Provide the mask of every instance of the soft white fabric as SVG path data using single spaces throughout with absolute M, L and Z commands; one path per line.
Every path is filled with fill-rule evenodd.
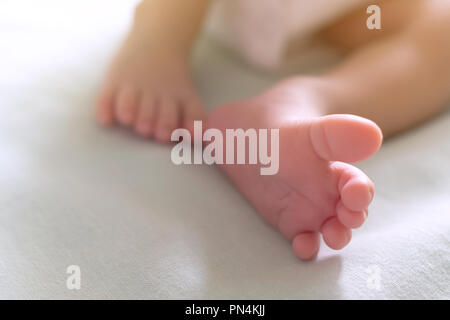
M 376 182 L 377 194 L 366 225 L 355 232 L 352 243 L 340 253 L 324 248 L 315 262 L 305 263 L 295 259 L 287 240 L 266 225 L 218 170 L 205 166 L 177 167 L 170 162 L 170 148 L 141 140 L 124 130 L 100 128 L 93 119 L 93 104 L 101 76 L 130 19 L 133 2 L 100 0 L 68 1 L 46 0 L 38 1 L 2 0 L 0 7 L 0 298 L 361 298 L 450 298 L 450 128 L 450 114 L 446 114 L 420 128 L 387 142 L 378 155 L 360 165 Z M 247 69 L 207 42 L 201 43 L 195 59 L 196 76 L 208 106 L 213 107 L 223 102 L 251 95 L 275 82 L 279 78 Z M 82 273 L 80 290 L 67 290 L 66 285 L 66 268 L 70 265 L 79 265 Z M 376 290 L 376 275 L 369 273 L 379 272 L 380 288 Z

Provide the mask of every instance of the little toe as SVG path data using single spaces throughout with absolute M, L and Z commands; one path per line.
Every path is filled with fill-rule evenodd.
M 157 115 L 156 101 L 154 96 L 150 94 L 144 94 L 141 100 L 135 126 L 135 129 L 137 133 L 144 137 L 151 137 L 153 133 L 154 129 L 155 121 Z
M 104 125 L 111 125 L 114 121 L 114 107 L 115 89 L 111 86 L 106 86 L 101 89 L 98 99 L 97 103 L 96 112 L 96 117 L 99 122 Z
M 133 87 L 129 86 L 124 86 L 118 94 L 115 109 L 117 119 L 122 125 L 129 126 L 132 124 L 136 116 L 137 111 L 138 99 L 138 93 Z
M 172 98 L 162 97 L 159 103 L 158 108 L 158 115 L 157 120 L 155 126 L 155 138 L 162 142 L 170 142 L 172 132 L 178 127 L 179 123 L 180 113 L 176 100 Z
M 292 247 L 294 252 L 297 257 L 303 260 L 310 260 L 315 258 L 319 250 L 320 244 L 320 238 L 318 232 L 304 232 L 295 236 L 292 242 Z
M 343 225 L 348 228 L 358 228 L 363 224 L 367 217 L 368 213 L 368 209 L 361 211 L 358 212 L 349 210 L 348 208 L 343 205 L 341 201 L 340 201 L 337 206 L 336 211 L 338 219 L 341 223 Z
M 352 231 L 348 228 L 341 224 L 336 217 L 332 217 L 324 223 L 321 230 L 323 237 L 324 241 L 331 249 L 338 250 L 343 248 L 350 242 L 352 235 Z
M 313 122 L 310 129 L 310 138 L 313 146 L 318 156 L 323 159 L 331 161 L 357 162 L 365 159 L 371 156 L 377 152 L 381 145 L 382 139 L 382 134 L 380 129 L 374 122 L 357 116 L 349 115 L 329 115 L 319 118 Z

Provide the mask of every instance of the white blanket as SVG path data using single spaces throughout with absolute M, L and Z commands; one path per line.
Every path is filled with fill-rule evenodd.
M 125 130 L 100 128 L 93 119 L 93 105 L 102 74 L 130 19 L 134 1 L 112 1 L 2 0 L 0 7 L 0 298 L 280 298 L 323 298 L 392 299 L 450 298 L 450 113 L 445 114 L 421 127 L 387 142 L 377 155 L 359 166 L 375 181 L 377 193 L 366 224 L 355 232 L 351 244 L 339 253 L 323 247 L 316 261 L 305 263 L 295 258 L 288 243 L 282 236 L 265 224 L 227 180 L 216 168 L 205 166 L 174 166 L 170 160 L 170 148 L 139 139 Z M 206 41 L 201 41 L 195 60 L 196 77 L 207 104 L 212 108 L 224 102 L 252 95 L 274 83 L 282 75 L 268 75 L 249 69 Z M 72 264 L 81 268 L 81 290 L 70 290 L 66 287 L 67 269 Z

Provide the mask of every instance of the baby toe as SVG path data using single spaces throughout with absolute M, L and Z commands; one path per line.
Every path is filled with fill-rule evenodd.
M 321 230 L 323 237 L 324 241 L 331 249 L 338 250 L 343 248 L 350 242 L 352 235 L 352 231 L 348 228 L 341 224 L 336 217 L 332 217 L 324 223 Z
M 171 98 L 162 98 L 158 106 L 158 115 L 155 127 L 155 138 L 162 142 L 170 142 L 172 132 L 178 127 L 179 123 L 179 109 L 177 105 L 176 100 Z
M 342 203 L 345 207 L 351 211 L 360 212 L 365 210 L 369 205 L 373 199 L 374 195 L 374 184 L 360 169 L 348 164 L 340 162 L 335 162 L 332 166 L 336 174 L 337 181 L 337 185 L 340 195 Z
M 139 109 L 135 126 L 135 129 L 137 133 L 144 137 L 148 137 L 152 136 L 154 128 L 156 116 L 157 116 L 156 111 L 157 111 L 156 104 L 156 100 L 154 96 L 150 94 L 144 94 L 139 105 Z
M 363 224 L 367 217 L 368 213 L 368 209 L 366 209 L 362 211 L 357 211 L 359 212 L 349 210 L 349 209 L 342 204 L 342 202 L 339 202 L 336 209 L 337 215 L 338 218 L 342 225 L 343 225 L 348 228 L 358 228 Z
M 382 141 L 382 134 L 380 128 L 370 120 L 351 115 L 336 114 L 318 118 L 311 126 L 310 131 L 310 136 L 312 144 L 317 154 L 323 159 L 334 161 L 357 162 L 364 160 L 377 152 L 381 145 Z
M 320 244 L 320 238 L 318 232 L 303 232 L 295 236 L 292 242 L 292 247 L 294 252 L 297 257 L 303 260 L 310 260 L 315 258 L 319 250 Z
M 348 180 L 344 185 L 341 190 L 341 196 L 342 202 L 349 210 L 354 211 L 362 211 L 366 209 L 372 201 L 374 194 L 373 187 L 373 183 L 366 177 L 359 176 L 361 177 L 354 177 Z
M 122 125 L 129 126 L 133 123 L 137 112 L 138 98 L 138 92 L 132 87 L 127 85 L 127 86 L 122 87 L 118 94 L 116 103 L 115 107 L 115 111 L 117 119 Z

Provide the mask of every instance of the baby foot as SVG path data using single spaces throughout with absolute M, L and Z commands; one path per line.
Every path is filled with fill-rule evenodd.
M 221 167 L 262 217 L 275 227 L 292 242 L 293 250 L 298 257 L 305 260 L 314 258 L 319 250 L 319 234 L 321 233 L 326 244 L 333 249 L 341 249 L 349 243 L 352 235 L 351 229 L 362 225 L 368 214 L 368 207 L 374 195 L 374 186 L 370 179 L 361 171 L 355 167 L 346 163 L 362 161 L 377 152 L 381 144 L 382 136 L 380 129 L 371 121 L 353 115 L 333 115 L 321 116 L 318 100 L 309 91 L 300 89 L 296 83 L 287 82 L 253 99 L 224 106 L 214 111 L 208 121 L 208 126 L 222 130 L 237 128 L 271 129 L 279 127 L 279 171 L 276 175 L 268 176 L 260 175 L 259 165 L 222 165 Z
M 141 30 L 133 29 L 112 64 L 102 87 L 97 104 L 97 118 L 103 125 L 110 125 L 115 122 L 134 129 L 138 134 L 144 137 L 153 137 L 162 142 L 169 142 L 172 131 L 180 127 L 185 128 L 192 131 L 193 121 L 204 119 L 204 112 L 190 76 L 188 68 L 187 58 L 173 50 L 165 50 L 153 44 L 150 36 Z

